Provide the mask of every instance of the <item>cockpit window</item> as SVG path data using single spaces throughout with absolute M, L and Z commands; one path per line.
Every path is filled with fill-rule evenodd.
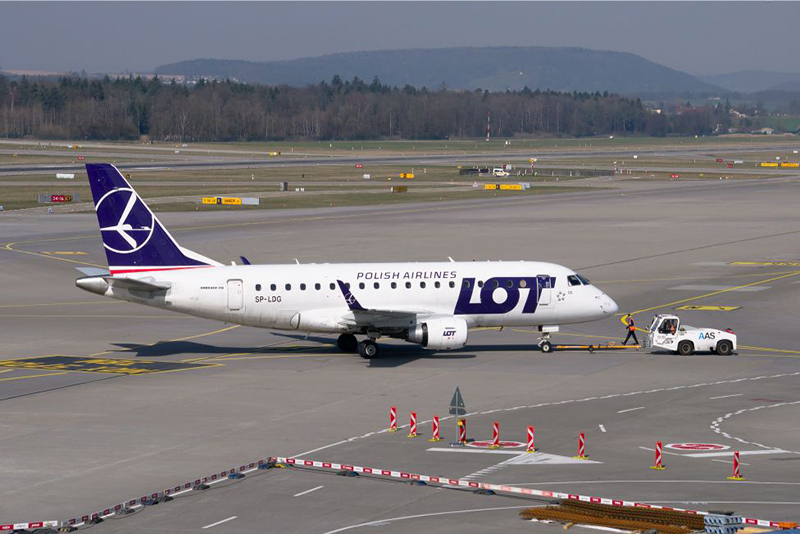
M 581 285 L 580 278 L 576 275 L 570 275 L 567 277 L 568 281 L 568 285 L 571 286 L 577 286 Z
M 591 285 L 591 282 L 587 279 L 584 277 L 580 275 L 576 275 L 583 284 L 584 285 Z

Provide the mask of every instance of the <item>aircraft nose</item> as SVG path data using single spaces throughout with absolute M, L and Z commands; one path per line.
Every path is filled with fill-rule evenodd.
M 607 295 L 603 294 L 600 300 L 600 306 L 603 313 L 609 315 L 613 314 L 617 312 L 619 308 L 616 302 Z

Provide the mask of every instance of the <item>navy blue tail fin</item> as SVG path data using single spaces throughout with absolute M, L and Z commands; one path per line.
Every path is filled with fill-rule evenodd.
M 86 167 L 102 238 L 111 274 L 178 269 L 221 265 L 215 261 L 181 247 L 169 233 L 114 165 L 108 164 L 86 164 Z

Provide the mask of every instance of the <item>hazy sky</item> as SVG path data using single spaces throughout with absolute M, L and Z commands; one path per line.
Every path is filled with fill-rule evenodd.
M 0 2 L 0 69 L 70 70 L 96 72 L 149 71 L 159 65 L 180 60 L 206 57 L 257 60 L 286 59 L 346 51 L 422 47 L 509 45 L 576 46 L 635 53 L 653 61 L 695 74 L 710 74 L 749 69 L 800 71 L 800 2 L 564 2 L 351 2 Z

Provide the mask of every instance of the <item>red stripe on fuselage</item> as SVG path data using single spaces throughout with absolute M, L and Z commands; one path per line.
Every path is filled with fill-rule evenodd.
M 155 268 L 131 269 L 114 270 L 110 270 L 110 274 L 114 275 L 118 274 L 151 272 L 176 270 L 193 269 L 210 267 L 214 267 L 211 265 L 204 265 L 200 266 L 181 266 L 177 267 Z

